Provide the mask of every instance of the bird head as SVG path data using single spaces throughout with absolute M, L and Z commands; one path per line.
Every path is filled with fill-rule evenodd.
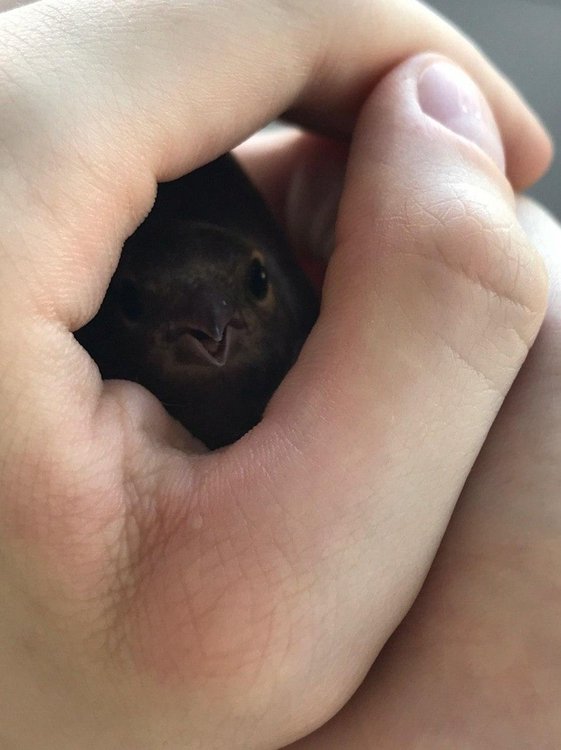
M 296 359 L 318 313 L 318 299 L 307 278 L 293 258 L 281 228 L 276 223 L 261 196 L 232 156 L 227 154 L 177 180 L 160 184 L 152 212 L 124 244 L 120 260 L 98 314 L 74 335 L 96 362 L 103 378 L 132 380 L 149 389 L 175 418 L 211 449 L 230 444 L 258 423 L 271 396 Z
M 159 227 L 157 243 L 151 244 L 149 234 L 133 235 L 123 253 L 122 261 L 112 282 L 108 298 L 112 307 L 112 324 L 123 343 L 123 354 L 140 362 L 149 370 L 148 384 L 156 391 L 184 388 L 186 383 L 232 381 L 250 377 L 257 388 L 260 377 L 270 377 L 272 372 L 288 368 L 294 359 L 310 326 L 303 325 L 301 301 L 277 256 L 248 237 L 205 223 L 187 222 L 168 236 Z

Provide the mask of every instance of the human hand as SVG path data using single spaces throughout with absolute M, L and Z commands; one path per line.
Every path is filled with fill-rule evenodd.
M 433 750 L 452 747 L 458 750 L 516 750 L 527 747 L 554 750 L 561 742 L 561 665 L 560 592 L 561 548 L 561 507 L 559 500 L 561 453 L 561 422 L 559 373 L 561 366 L 561 226 L 527 197 L 517 199 L 518 218 L 543 254 L 552 280 L 547 317 L 536 342 L 498 416 L 464 490 L 425 585 L 409 614 L 383 651 L 356 695 L 333 720 L 309 737 L 290 746 L 295 750 L 376 749 Z
M 0 475 L 3 609 L 0 618 L 3 744 L 23 748 L 274 748 L 302 735 L 331 716 L 350 695 L 409 606 L 431 562 L 458 493 L 543 316 L 546 283 L 539 260 L 515 218 L 511 187 L 497 166 L 503 163 L 501 142 L 486 106 L 452 125 L 487 149 L 494 159 L 420 111 L 416 82 L 435 58 L 417 57 L 394 70 L 371 95 L 371 87 L 392 64 L 422 47 L 447 52 L 472 71 L 489 97 L 504 141 L 508 176 L 520 188 L 540 175 L 550 155 L 547 139 L 513 93 L 458 34 L 416 3 L 381 5 L 374 20 L 372 3 L 240 3 L 68 2 L 38 2 L 0 17 L 3 213 L 0 355 Z M 320 319 L 296 365 L 255 430 L 225 452 L 204 455 L 148 392 L 127 383 L 105 382 L 72 335 L 98 308 L 123 242 L 150 208 L 156 181 L 174 177 L 218 155 L 287 108 L 295 119 L 353 138 Z M 428 109 L 430 74 L 425 74 L 423 101 Z

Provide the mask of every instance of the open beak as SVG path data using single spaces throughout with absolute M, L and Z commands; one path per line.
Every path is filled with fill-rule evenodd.
M 177 361 L 183 364 L 206 364 L 219 367 L 224 366 L 228 360 L 233 339 L 239 329 L 245 327 L 244 322 L 231 303 L 217 290 L 209 288 L 197 288 L 185 301 L 178 319 L 167 321 L 164 325 L 162 338 L 165 345 L 172 347 Z

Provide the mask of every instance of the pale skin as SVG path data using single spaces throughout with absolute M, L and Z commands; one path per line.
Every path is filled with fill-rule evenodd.
M 473 712 L 478 695 L 463 692 L 468 667 L 497 699 L 492 657 L 500 634 L 516 619 L 518 642 L 504 644 L 522 654 L 539 698 L 559 682 L 559 670 L 542 653 L 559 645 L 554 616 L 538 618 L 554 590 L 557 462 L 554 438 L 555 304 L 532 357 L 504 406 L 469 481 L 431 578 L 407 620 L 378 660 L 380 650 L 413 603 L 439 545 L 458 496 L 546 314 L 547 278 L 537 245 L 557 244 L 557 230 L 536 207 L 525 203 L 520 224 L 514 192 L 532 184 L 546 169 L 551 153 L 548 137 L 517 95 L 468 42 L 424 7 L 412 2 L 121 2 L 43 0 L 0 15 L 1 170 L 0 307 L 0 587 L 0 743 L 4 749 L 278 748 L 303 737 L 334 716 L 370 672 L 359 693 L 336 719 L 304 741 L 311 747 L 383 747 L 489 747 L 511 747 L 506 704 L 492 701 L 476 732 L 457 719 L 459 699 Z M 324 216 L 308 240 L 319 253 L 337 212 L 337 229 L 319 324 L 257 429 L 225 453 L 206 455 L 147 392 L 131 384 L 101 383 L 97 370 L 69 334 L 95 314 L 122 244 L 150 208 L 156 181 L 176 177 L 239 143 L 263 124 L 287 109 L 295 121 L 348 139 L 350 150 L 340 203 L 340 149 L 318 138 L 246 144 L 244 158 L 293 235 L 306 242 L 303 217 Z M 424 71 L 441 58 L 425 49 L 447 56 L 470 72 L 489 102 L 480 106 L 491 124 L 477 146 L 422 112 L 416 91 Z M 304 166 L 327 161 L 334 166 L 332 189 L 316 190 Z M 559 738 L 553 698 L 538 704 L 550 730 L 542 746 Z M 498 593 L 486 586 L 489 570 L 514 572 Z M 478 642 L 465 641 L 463 624 L 478 619 Z M 519 679 L 503 680 L 500 686 L 519 702 Z M 520 449 L 520 419 L 534 436 Z M 437 674 L 441 695 L 433 697 L 426 685 Z M 425 704 L 409 692 L 416 680 Z M 433 670 L 446 662 L 446 679 Z
M 561 412 L 559 408 L 559 373 L 561 369 L 561 231 L 557 223 L 530 200 L 518 200 L 518 215 L 545 255 L 551 279 L 551 297 L 546 320 L 535 345 L 499 415 L 467 483 L 427 581 L 411 612 L 380 656 L 359 691 L 335 719 L 308 738 L 290 746 L 296 750 L 336 750 L 340 748 L 440 750 L 530 749 L 557 750 L 561 736 L 561 578 L 561 511 L 560 494 Z

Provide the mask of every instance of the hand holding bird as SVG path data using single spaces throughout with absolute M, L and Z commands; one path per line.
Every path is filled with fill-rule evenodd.
M 80 0 L 39 0 L 0 15 L 2 216 L 0 322 L 0 586 L 5 594 L 0 612 L 0 727 L 5 744 L 27 750 L 185 749 L 276 750 L 325 722 L 348 700 L 413 602 L 434 557 L 462 486 L 544 316 L 546 283 L 539 259 L 515 217 L 511 183 L 519 190 L 542 174 L 550 154 L 547 137 L 511 87 L 463 37 L 420 3 L 331 0 L 180 2 Z M 95 319 L 114 338 L 104 352 L 102 338 L 90 339 L 106 375 L 146 375 L 155 391 L 184 372 L 226 372 L 250 356 L 287 352 L 311 324 L 304 310 L 294 318 L 296 335 L 262 348 L 265 320 L 284 331 L 299 297 L 283 285 L 298 272 L 279 273 L 282 258 L 258 209 L 253 237 L 238 205 L 229 217 L 227 198 L 213 205 L 227 222 L 216 230 L 216 218 L 193 213 L 191 226 L 177 225 L 173 181 L 222 155 L 281 113 L 326 137 L 298 133 L 261 151 L 258 183 L 272 206 L 288 205 L 295 191 L 308 199 L 296 202 L 302 224 L 326 211 L 307 164 L 332 158 L 328 138 L 346 141 L 348 152 L 337 213 L 337 230 L 317 321 L 254 430 L 224 450 L 205 452 L 147 389 L 126 380 L 102 380 L 99 368 L 72 334 Z M 206 253 L 191 250 L 185 271 L 185 249 L 204 236 Z M 152 204 L 157 182 L 162 183 L 156 209 L 138 231 Z M 444 58 L 425 49 L 452 56 L 480 86 Z M 442 639 L 442 618 L 423 643 Z M 171 272 L 153 272 L 156 252 Z M 385 745 L 400 748 L 393 725 Z M 413 707 L 404 695 L 399 716 Z M 215 279 L 207 272 L 215 248 Z M 217 442 L 230 439 L 217 424 Z

